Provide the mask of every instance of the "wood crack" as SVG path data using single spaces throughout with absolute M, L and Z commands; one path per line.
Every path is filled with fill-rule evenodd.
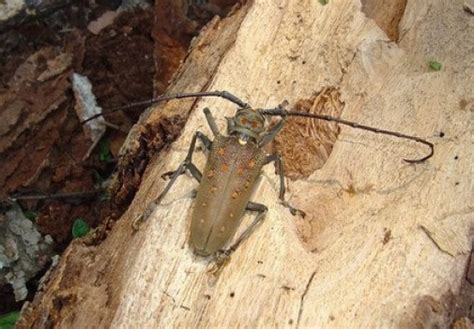
M 303 311 L 305 298 L 309 290 L 309 288 L 315 276 L 316 272 L 315 270 L 311 275 L 307 283 L 304 291 L 300 299 L 300 303 L 298 315 L 296 324 L 296 328 L 298 328 L 300 323 L 301 318 Z
M 440 245 L 435 239 L 432 235 L 432 234 L 425 226 L 421 225 L 420 224 L 420 228 L 434 244 L 440 251 L 452 257 L 454 257 L 454 255 L 449 252 L 441 247 Z

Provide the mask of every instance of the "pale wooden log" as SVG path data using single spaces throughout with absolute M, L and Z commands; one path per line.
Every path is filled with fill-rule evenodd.
M 249 4 L 248 12 L 238 30 L 234 44 L 224 54 L 206 90 L 229 90 L 257 107 L 272 107 L 286 99 L 292 104 L 328 86 L 338 87 L 345 105 L 342 118 L 426 138 L 435 144 L 435 156 L 424 164 L 413 165 L 402 162 L 400 158 L 422 156 L 427 149 L 413 143 L 343 127 L 326 164 L 309 177 L 289 182 L 290 201 L 309 215 L 304 219 L 292 216 L 277 200 L 278 180 L 272 168 L 266 168 L 253 200 L 269 205 L 269 212 L 264 223 L 233 255 L 229 263 L 216 275 L 211 274 L 209 260 L 195 257 L 186 244 L 193 201 L 190 196 L 197 184 L 190 176 L 183 176 L 158 208 L 135 235 L 129 224 L 166 185 L 159 175 L 177 167 L 184 158 L 191 138 L 197 129 L 211 135 L 201 111 L 206 106 L 212 108 L 221 129 L 225 127 L 224 115 L 233 115 L 233 104 L 217 99 L 204 99 L 197 102 L 181 137 L 148 168 L 140 189 L 128 211 L 117 223 L 107 240 L 97 247 L 85 247 L 76 242 L 65 255 L 42 296 L 25 314 L 22 324 L 39 326 L 49 321 L 62 327 L 163 328 L 291 327 L 362 328 L 428 326 L 434 322 L 443 327 L 449 323 L 450 297 L 458 292 L 470 251 L 473 221 L 472 150 L 473 76 L 470 19 L 462 9 L 463 1 L 409 0 L 400 25 L 400 42 L 392 43 L 377 25 L 363 14 L 359 1 L 334 0 L 324 7 L 317 1 L 281 1 L 257 0 Z M 433 59 L 444 64 L 441 72 L 430 72 L 426 62 Z M 198 155 L 195 162 L 202 168 L 205 156 Z

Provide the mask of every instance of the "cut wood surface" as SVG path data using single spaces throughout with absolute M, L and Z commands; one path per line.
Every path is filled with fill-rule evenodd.
M 191 194 L 198 184 L 188 175 L 183 175 L 162 203 L 135 234 L 130 223 L 165 186 L 161 174 L 175 169 L 184 158 L 193 134 L 197 129 L 211 136 L 201 110 L 208 106 L 216 116 L 220 130 L 225 131 L 225 116 L 232 116 L 236 107 L 223 100 L 210 98 L 159 106 L 142 120 L 128 139 L 127 149 L 138 145 L 134 139 L 140 126 L 149 125 L 168 107 L 192 111 L 180 138 L 149 164 L 135 199 L 104 242 L 95 247 L 76 242 L 70 246 L 45 285 L 44 290 L 24 312 L 18 327 L 43 327 L 49 324 L 71 328 L 134 328 L 323 327 L 327 328 L 428 327 L 434 322 L 444 328 L 449 322 L 454 298 L 459 292 L 472 246 L 473 210 L 472 157 L 472 117 L 474 109 L 472 47 L 472 16 L 463 10 L 463 0 L 408 0 L 400 22 L 398 43 L 392 42 L 378 25 L 364 14 L 360 1 L 332 0 L 324 7 L 317 1 L 284 1 L 256 0 L 248 3 L 225 19 L 212 21 L 201 33 L 171 87 L 171 91 L 228 90 L 256 107 L 271 108 L 287 99 L 292 107 L 299 101 L 321 102 L 317 95 L 326 90 L 327 110 L 348 120 L 425 138 L 435 144 L 435 155 L 423 164 L 407 164 L 401 158 L 423 157 L 429 150 L 421 144 L 345 127 L 328 134 L 330 142 L 314 136 L 320 125 L 293 124 L 294 129 L 306 129 L 301 138 L 312 138 L 323 145 L 312 154 L 320 166 L 309 173 L 303 172 L 294 163 L 308 151 L 291 139 L 282 148 L 289 171 L 299 170 L 288 183 L 288 201 L 307 212 L 306 218 L 294 217 L 278 202 L 278 179 L 271 164 L 265 169 L 253 199 L 268 206 L 266 220 L 217 273 L 212 273 L 213 263 L 194 255 L 187 244 L 193 201 Z M 188 74 L 203 62 L 202 52 L 220 55 L 203 77 Z M 430 60 L 442 63 L 442 71 L 431 71 L 427 64 Z M 202 169 L 206 158 L 198 151 L 194 162 Z M 243 229 L 253 214 L 244 218 Z M 284 152 L 293 145 L 297 152 Z

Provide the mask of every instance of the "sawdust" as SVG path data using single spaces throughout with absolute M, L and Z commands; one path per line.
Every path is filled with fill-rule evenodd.
M 307 177 L 316 170 L 322 167 L 327 160 L 331 152 L 333 146 L 339 133 L 339 128 L 335 123 L 316 120 L 310 120 L 306 118 L 298 118 L 290 117 L 287 123 L 275 140 L 275 148 L 282 155 L 285 160 L 285 175 L 293 179 Z M 344 103 L 340 99 L 340 93 L 335 87 L 326 87 L 316 95 L 308 99 L 303 99 L 298 101 L 292 110 L 295 111 L 324 114 L 339 117 L 344 107 Z

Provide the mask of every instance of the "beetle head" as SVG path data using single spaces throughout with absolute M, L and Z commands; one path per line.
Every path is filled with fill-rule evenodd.
M 240 135 L 239 141 L 244 144 L 249 140 L 257 141 L 260 137 L 261 133 L 265 131 L 265 118 L 260 112 L 249 107 L 239 109 L 234 117 L 226 117 L 228 124 L 228 135 Z

